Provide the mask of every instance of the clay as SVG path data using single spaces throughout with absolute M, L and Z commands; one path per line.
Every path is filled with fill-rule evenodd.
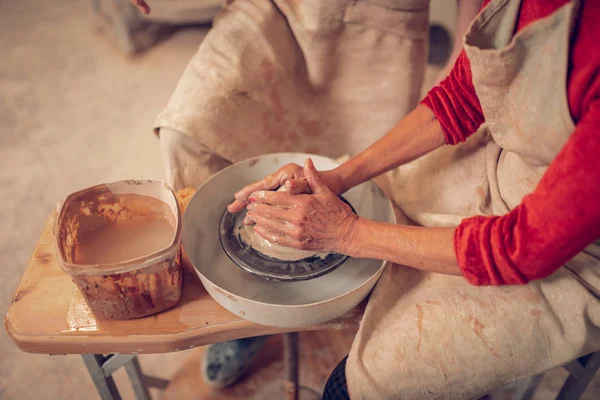
M 300 250 L 279 245 L 275 243 L 272 243 L 254 232 L 251 225 L 246 225 L 240 222 L 233 231 L 240 235 L 241 241 L 250 246 L 255 250 L 269 257 L 285 261 L 296 261 L 311 257 L 317 257 L 326 258 L 329 253 L 320 253 L 308 250 Z

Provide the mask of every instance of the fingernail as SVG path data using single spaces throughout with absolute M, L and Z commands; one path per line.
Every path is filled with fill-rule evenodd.
M 266 197 L 266 192 L 264 191 L 260 191 L 256 194 L 258 194 L 258 198 L 261 199 L 267 198 Z
M 248 211 L 249 210 L 256 210 L 257 206 L 257 204 L 256 203 L 252 203 L 250 204 L 246 207 Z

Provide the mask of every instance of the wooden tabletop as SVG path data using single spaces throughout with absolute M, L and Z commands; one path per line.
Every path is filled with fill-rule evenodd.
M 240 338 L 302 330 L 337 329 L 356 329 L 364 311 L 363 303 L 340 318 L 320 325 L 298 329 L 286 329 L 263 326 L 245 320 L 227 311 L 210 297 L 189 265 L 186 266 L 182 299 L 178 305 L 171 309 L 153 316 L 127 321 L 96 321 L 70 277 L 60 269 L 54 255 L 54 246 L 51 231 L 52 215 L 43 231 L 14 296 L 5 319 L 5 326 L 12 339 L 21 350 L 33 353 L 58 354 L 109 353 L 161 353 L 177 351 L 212 343 Z

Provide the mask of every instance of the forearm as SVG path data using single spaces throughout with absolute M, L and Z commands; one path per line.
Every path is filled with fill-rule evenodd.
M 420 105 L 404 118 L 389 132 L 380 140 L 341 166 L 336 170 L 344 183 L 344 191 L 390 170 L 413 160 L 445 144 L 445 138 L 441 127 L 432 111 L 424 105 Z
M 452 275 L 463 275 L 457 263 L 454 248 L 454 234 L 455 228 L 427 228 L 377 222 L 365 219 L 359 218 L 354 227 L 346 251 L 350 256 L 358 258 L 369 258 L 385 260 L 422 270 L 427 271 Z

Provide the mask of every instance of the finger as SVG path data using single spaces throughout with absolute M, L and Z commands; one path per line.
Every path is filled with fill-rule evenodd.
M 288 178 L 292 178 L 296 175 L 293 171 L 289 173 L 282 169 L 279 170 L 279 171 L 266 177 L 260 181 L 254 183 L 245 187 L 241 190 L 235 193 L 234 196 L 235 200 L 227 207 L 230 213 L 235 213 L 240 211 L 249 203 L 248 199 L 252 193 L 263 190 L 271 190 L 280 189 L 284 192 L 285 186 L 281 186 Z M 295 165 L 299 170 L 299 166 Z M 287 166 L 289 170 L 289 166 Z
M 282 186 L 287 179 L 294 179 L 303 174 L 303 169 L 299 165 L 291 163 L 293 164 L 288 164 L 281 168 L 276 172 L 259 181 L 245 187 L 234 195 L 235 198 L 239 200 L 247 200 L 248 196 L 252 193 L 259 190 L 275 190 Z
M 254 202 L 261 204 L 267 204 L 287 208 L 293 207 L 296 203 L 295 196 L 283 191 L 266 191 L 262 190 L 251 194 L 248 199 L 251 203 Z
M 294 195 L 299 194 L 311 194 L 312 192 L 310 186 L 306 178 L 301 178 L 299 179 L 290 179 L 286 181 L 284 185 L 285 191 L 289 193 Z
M 252 212 L 247 213 L 247 217 L 250 223 L 253 223 L 266 231 L 276 232 L 281 235 L 291 237 L 289 238 L 299 239 L 299 229 L 293 225 L 288 222 L 279 221 L 271 219 L 264 217 Z
M 258 191 L 263 190 L 273 190 L 277 189 L 280 185 L 278 178 L 271 175 L 259 181 L 245 187 L 233 195 L 236 200 L 246 201 L 251 194 Z
M 245 187 L 241 190 L 235 193 L 234 196 L 237 200 L 247 200 L 250 195 L 255 192 L 261 190 L 275 190 L 279 188 L 288 178 L 290 178 L 289 174 L 283 171 L 279 171 L 270 175 L 259 181 L 249 185 Z
M 268 231 L 264 229 L 257 225 L 254 225 L 253 230 L 259 235 L 270 242 L 283 246 L 302 250 L 304 248 L 302 242 L 284 235 L 276 231 Z
M 304 169 L 304 173 L 306 177 L 310 187 L 313 193 L 318 194 L 323 193 L 327 193 L 332 192 L 324 181 L 321 174 L 315 169 L 312 159 L 308 158 L 305 162 Z
M 288 208 L 283 208 L 266 204 L 251 203 L 247 207 L 249 213 L 253 213 L 266 218 L 277 221 L 294 223 L 299 220 L 299 216 L 293 211 Z
M 244 209 L 249 202 L 247 201 L 237 200 L 235 200 L 227 206 L 228 211 L 231 213 L 236 213 Z

